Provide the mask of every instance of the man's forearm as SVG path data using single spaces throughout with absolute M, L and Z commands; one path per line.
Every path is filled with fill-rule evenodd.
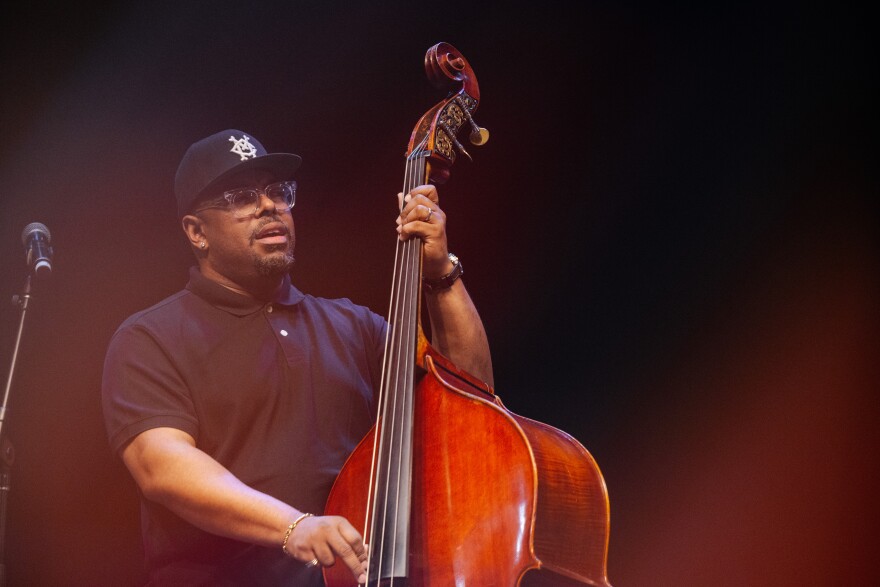
M 487 336 L 479 315 L 461 279 L 459 279 L 448 289 L 424 294 L 431 323 L 432 343 L 435 349 L 455 363 L 458 367 L 494 387 L 491 356 Z
M 145 432 L 123 451 L 123 459 L 146 497 L 164 506 L 188 522 L 208 532 L 246 542 L 271 547 L 280 547 L 285 527 L 300 514 L 296 509 L 270 496 L 257 491 L 244 484 L 225 468 L 200 450 L 180 438 L 190 438 L 183 433 L 165 428 Z

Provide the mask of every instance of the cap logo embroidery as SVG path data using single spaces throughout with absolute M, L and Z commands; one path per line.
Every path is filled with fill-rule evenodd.
M 241 139 L 237 139 L 233 136 L 230 136 L 229 140 L 234 144 L 230 151 L 236 154 L 240 155 L 242 161 L 246 160 L 249 158 L 255 158 L 257 154 L 257 150 L 255 146 L 250 143 L 248 135 L 243 135 Z

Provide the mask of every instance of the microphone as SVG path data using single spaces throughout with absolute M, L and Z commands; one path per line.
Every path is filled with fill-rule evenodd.
M 46 279 L 51 275 L 53 250 L 50 245 L 51 239 L 50 233 L 47 227 L 43 223 L 35 222 L 27 225 L 22 234 L 22 242 L 25 247 L 27 258 L 27 264 L 38 279 Z

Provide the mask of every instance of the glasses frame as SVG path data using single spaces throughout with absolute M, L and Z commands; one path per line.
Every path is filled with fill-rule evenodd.
M 262 188 L 247 187 L 224 191 L 222 194 L 223 201 L 217 200 L 208 203 L 193 211 L 195 213 L 209 209 L 225 209 L 233 213 L 236 218 L 246 218 L 250 216 L 254 216 L 260 207 L 260 196 L 265 195 L 275 206 L 276 212 L 285 212 L 290 210 L 294 207 L 296 199 L 297 183 L 294 179 L 286 181 L 275 182 Z M 249 212 L 236 212 L 234 205 L 234 201 L 237 195 L 244 192 L 255 193 L 254 206 Z M 290 201 L 283 207 L 272 199 L 268 194 L 269 190 L 280 187 L 291 187 Z

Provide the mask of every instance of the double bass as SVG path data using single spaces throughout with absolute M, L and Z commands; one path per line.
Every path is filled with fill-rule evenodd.
M 566 432 L 508 411 L 492 387 L 460 369 L 428 343 L 421 325 L 421 239 L 410 239 L 397 244 L 385 352 L 376 423 L 346 461 L 329 494 L 324 514 L 345 516 L 362 533 L 369 549 L 367 586 L 386 587 L 609 587 L 606 564 L 609 536 L 609 502 L 605 482 L 595 460 L 581 444 Z M 475 124 L 473 116 L 481 97 L 472 66 L 455 47 L 441 42 L 427 50 L 424 69 L 435 87 L 449 91 L 446 97 L 427 111 L 416 124 L 407 147 L 403 193 L 427 182 L 444 183 L 459 151 L 470 157 L 456 135 L 467 126 L 472 144 L 485 144 L 489 133 Z M 358 584 L 347 567 L 338 564 L 323 570 L 327 587 L 352 587 Z

